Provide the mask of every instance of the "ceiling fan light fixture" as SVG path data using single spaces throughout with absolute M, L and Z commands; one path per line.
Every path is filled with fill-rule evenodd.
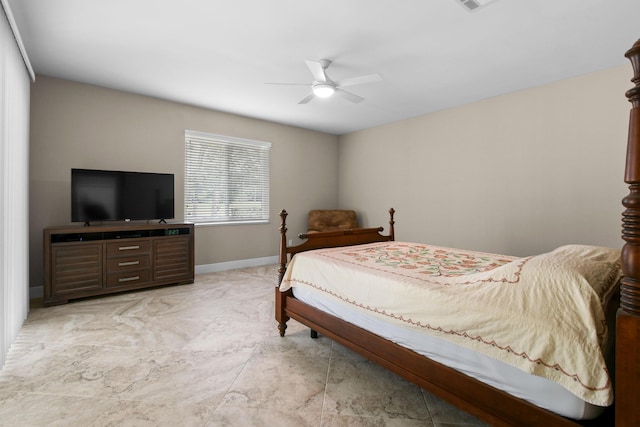
M 335 87 L 333 85 L 325 83 L 317 83 L 319 84 L 314 84 L 312 88 L 314 95 L 321 98 L 326 98 L 332 96 L 335 91 Z
M 459 4 L 460 4 L 466 8 L 468 12 L 473 12 L 484 6 L 485 6 L 490 3 L 492 3 L 496 0 L 457 0 Z

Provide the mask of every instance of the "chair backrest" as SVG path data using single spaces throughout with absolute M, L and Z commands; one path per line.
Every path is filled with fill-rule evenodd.
M 357 221 L 355 210 L 309 210 L 308 225 L 308 232 L 319 232 L 359 228 Z

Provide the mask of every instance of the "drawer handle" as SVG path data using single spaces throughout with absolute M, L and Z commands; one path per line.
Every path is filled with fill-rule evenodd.
M 120 282 L 124 282 L 135 281 L 140 279 L 140 276 L 131 276 L 133 277 L 119 278 L 118 281 Z
M 131 261 L 127 262 L 120 262 L 119 261 L 118 266 L 127 266 L 136 265 L 140 264 L 140 261 Z
M 117 249 L 121 251 L 128 250 L 133 250 L 140 249 L 140 247 L 139 245 L 136 245 L 132 246 L 122 246 Z

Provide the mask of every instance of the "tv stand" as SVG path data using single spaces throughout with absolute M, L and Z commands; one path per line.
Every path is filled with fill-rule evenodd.
M 164 285 L 194 283 L 194 224 L 163 224 L 152 225 L 146 224 L 52 227 L 44 229 L 44 305 L 48 306 L 67 303 L 71 299 L 81 298 Z

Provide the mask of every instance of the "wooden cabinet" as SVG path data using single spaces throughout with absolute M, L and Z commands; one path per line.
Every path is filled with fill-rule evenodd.
M 44 292 L 44 305 L 63 304 L 72 299 L 169 284 L 181 284 L 194 283 L 194 224 L 159 224 L 157 225 L 145 225 L 70 227 L 52 227 L 44 230 L 44 271 L 45 275 Z

